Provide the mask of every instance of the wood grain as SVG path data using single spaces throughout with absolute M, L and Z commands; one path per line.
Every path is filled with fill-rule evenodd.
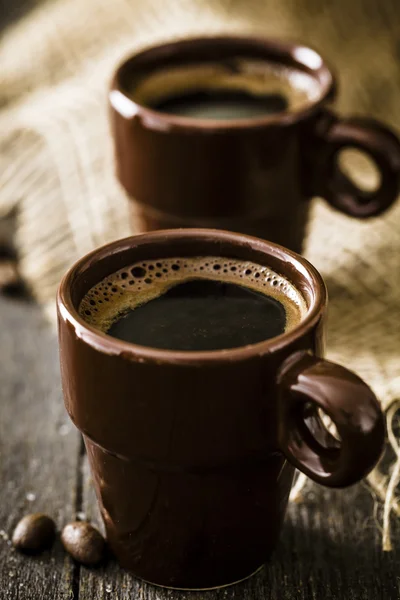
M 73 598 L 73 564 L 66 556 L 59 543 L 55 544 L 52 550 L 35 557 L 22 556 L 11 547 L 10 537 L 18 520 L 27 513 L 44 512 L 53 517 L 59 527 L 71 518 L 75 511 L 76 493 L 77 463 L 79 448 L 79 437 L 67 418 L 61 397 L 56 337 L 44 323 L 38 307 L 25 301 L 11 301 L 1 298 L 0 303 L 0 496 L 0 600 L 65 600 Z

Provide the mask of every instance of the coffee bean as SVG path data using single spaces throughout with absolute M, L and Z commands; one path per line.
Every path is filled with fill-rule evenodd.
M 20 520 L 15 529 L 12 538 L 12 542 L 15 548 L 21 551 L 29 553 L 37 553 L 51 546 L 55 536 L 56 527 L 54 521 L 46 515 L 39 513 L 27 515 Z
M 102 559 L 104 555 L 105 545 L 105 540 L 97 530 L 89 523 L 76 521 L 65 526 L 61 535 L 61 540 L 65 549 L 75 560 L 83 564 L 90 566 L 98 564 Z

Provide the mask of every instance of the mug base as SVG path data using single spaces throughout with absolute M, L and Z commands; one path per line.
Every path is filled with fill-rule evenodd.
M 266 566 L 263 564 L 256 569 L 256 570 L 245 576 L 237 580 L 214 586 L 208 587 L 191 587 L 169 586 L 165 585 L 145 579 L 138 577 L 137 578 L 144 582 L 148 584 L 159 588 L 166 589 L 181 591 L 210 591 L 224 588 L 232 586 L 243 582 L 259 573 Z
M 308 217 L 308 207 L 311 203 L 303 201 L 300 205 L 297 214 L 292 209 L 292 218 L 289 222 L 286 215 L 259 215 L 255 217 L 236 217 L 226 218 L 218 217 L 210 218 L 175 216 L 166 214 L 154 208 L 143 205 L 130 198 L 130 222 L 131 232 L 135 234 L 164 229 L 197 228 L 206 228 L 219 229 L 241 233 L 276 243 L 290 249 L 298 254 L 302 253 L 307 229 Z

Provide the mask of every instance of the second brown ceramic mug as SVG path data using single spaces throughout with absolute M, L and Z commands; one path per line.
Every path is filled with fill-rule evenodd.
M 110 98 L 118 177 L 131 199 L 136 231 L 181 227 L 215 227 L 255 235 L 301 252 L 306 231 L 311 197 L 322 196 L 334 207 L 352 217 L 365 218 L 380 214 L 393 203 L 399 190 L 400 144 L 394 133 L 375 121 L 362 118 L 340 118 L 327 108 L 335 95 L 335 78 L 321 56 L 309 47 L 265 39 L 232 37 L 210 37 L 187 40 L 156 46 L 132 56 L 120 66 L 113 79 Z M 213 120 L 163 113 L 143 101 L 143 85 L 156 75 L 163 86 L 175 87 L 174 92 L 183 92 L 193 85 L 191 72 L 203 66 L 205 74 L 214 65 L 230 86 L 234 84 L 245 61 L 253 61 L 258 69 L 263 61 L 274 68 L 291 70 L 295 81 L 312 80 L 313 92 L 305 103 L 298 108 L 246 119 Z M 339 151 L 349 147 L 356 148 L 370 155 L 380 171 L 381 183 L 377 190 L 369 192 L 357 188 L 338 167 Z M 173 85 L 162 74 L 181 67 L 186 75 L 176 76 Z M 236 78 L 229 84 L 229 74 Z
M 268 558 L 276 545 L 285 512 L 295 466 L 321 484 L 338 487 L 352 484 L 367 474 L 378 460 L 384 441 L 384 419 L 372 390 L 352 372 L 323 358 L 323 334 L 327 299 L 322 276 L 304 259 L 281 247 L 259 239 L 223 231 L 186 229 L 154 232 L 117 241 L 96 250 L 79 260 L 64 278 L 59 288 L 58 307 L 61 368 L 65 405 L 73 421 L 84 435 L 96 491 L 110 544 L 120 563 L 144 580 L 167 587 L 200 589 L 230 584 L 253 574 Z M 115 271 L 143 260 L 200 256 L 213 256 L 248 261 L 271 268 L 292 283 L 302 293 L 308 309 L 302 320 L 293 330 L 259 343 L 230 349 L 210 351 L 174 351 L 142 346 L 111 337 L 88 324 L 79 313 L 80 302 L 90 288 Z M 335 424 L 341 441 L 328 436 L 317 416 L 317 409 L 323 409 Z

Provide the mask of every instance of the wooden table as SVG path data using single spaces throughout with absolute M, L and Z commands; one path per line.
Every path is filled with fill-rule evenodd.
M 400 600 L 400 552 L 383 553 L 373 514 L 373 504 L 370 494 L 362 484 L 345 491 L 334 491 L 313 485 L 308 488 L 303 502 L 290 506 L 279 546 L 270 564 L 259 574 L 242 584 L 207 593 L 193 593 L 166 591 L 140 583 L 111 560 L 106 567 L 94 570 L 75 565 L 57 541 L 52 550 L 37 557 L 26 557 L 13 550 L 9 538 L 15 525 L 25 513 L 43 511 L 54 517 L 59 528 L 80 513 L 97 523 L 98 515 L 86 460 L 80 437 L 70 422 L 63 407 L 59 377 L 57 343 L 55 335 L 44 321 L 39 309 L 29 301 L 0 299 L 0 396 L 0 600 L 161 600 L 165 599 L 244 600 Z

